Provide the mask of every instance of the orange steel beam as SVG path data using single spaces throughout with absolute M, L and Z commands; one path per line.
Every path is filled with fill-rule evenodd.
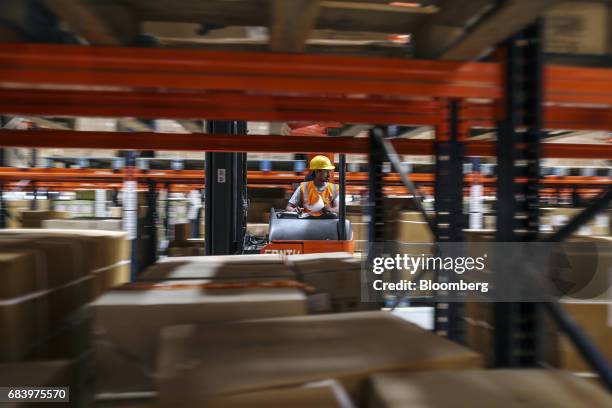
M 52 169 L 40 168 L 18 169 L 10 167 L 0 169 L 0 180 L 7 181 L 16 181 L 25 180 L 36 181 L 38 187 L 59 182 L 71 182 L 81 186 L 88 184 L 94 185 L 98 183 L 113 185 L 121 187 L 121 182 L 127 175 L 126 171 L 99 170 L 89 169 Z M 146 185 L 145 180 L 152 180 L 162 183 L 171 182 L 174 184 L 203 185 L 204 175 L 204 170 L 161 170 L 149 171 L 135 170 L 132 176 Z M 303 181 L 303 175 L 290 172 L 274 172 L 248 171 L 248 184 L 287 185 Z M 570 185 L 593 186 L 606 186 L 612 184 L 612 179 L 608 177 L 586 176 L 546 176 L 540 181 L 544 185 L 553 185 L 557 186 Z M 362 186 L 367 185 L 368 175 L 364 172 L 351 172 L 347 174 L 347 183 Z M 435 179 L 433 173 L 413 173 L 408 176 L 414 183 L 433 183 Z M 401 180 L 398 174 L 391 173 L 384 176 L 384 182 L 388 184 L 401 185 Z M 490 185 L 495 183 L 495 177 L 477 176 L 481 184 Z M 464 180 L 467 185 L 471 184 L 476 176 L 472 174 L 467 174 Z M 517 178 L 517 182 L 525 182 L 525 179 Z
M 89 116 L 189 119 L 279 121 L 339 121 L 351 123 L 412 124 L 434 126 L 443 118 L 439 115 L 441 103 L 434 101 L 389 99 L 337 98 L 312 97 L 308 98 L 277 95 L 258 95 L 230 92 L 182 93 L 172 92 L 99 92 L 54 90 L 30 90 L 0 89 L 0 112 L 8 114 L 60 116 Z
M 336 120 L 351 123 L 401 124 L 435 126 L 444 121 L 443 112 L 444 104 L 439 101 L 392 99 L 301 97 L 274 95 L 254 95 L 241 93 L 219 92 L 196 93 L 156 92 L 133 92 L 42 90 L 30 90 L 0 89 L 0 112 L 7 114 L 62 116 L 88 116 L 193 119 L 289 121 L 298 120 L 310 120 L 321 121 Z M 612 130 L 612 110 L 608 108 L 553 106 L 545 106 L 544 111 L 544 127 L 548 129 L 591 130 Z M 471 126 L 495 127 L 495 113 L 493 104 L 464 103 L 461 120 Z
M 495 64 L 428 61 L 411 61 L 375 58 L 251 53 L 247 52 L 220 52 L 185 50 L 69 46 L 62 45 L 0 44 L 0 83 L 36 85 L 96 86 L 159 89 L 207 90 L 227 90 L 277 93 L 354 94 L 475 98 L 497 98 L 500 92 L 496 82 L 497 68 Z
M 122 90 L 155 89 L 193 91 L 218 90 L 273 94 L 277 93 L 339 95 L 367 95 L 442 98 L 472 98 L 495 99 L 501 97 L 499 65 L 492 63 L 404 60 L 360 57 L 299 55 L 235 52 L 99 47 L 26 44 L 0 44 L 0 86 L 20 86 L 26 88 L 46 86 L 98 89 L 108 87 Z M 557 103 L 603 104 L 612 105 L 612 76 L 609 69 L 562 67 L 549 66 L 545 70 L 545 101 Z
M 53 130 L 35 130 L 27 131 L 2 129 L 0 133 L 0 147 L 57 148 L 80 148 L 134 150 L 164 150 L 230 152 L 234 151 L 247 152 L 284 152 L 317 153 L 323 150 L 332 153 L 368 154 L 368 138 L 304 136 L 300 137 L 269 135 L 174 134 L 166 134 L 151 132 L 88 132 Z M 612 145 L 544 143 L 542 147 L 544 158 L 563 158 L 612 159 Z M 391 142 L 399 154 L 408 155 L 433 155 L 433 141 L 420 139 L 396 139 Z M 493 157 L 495 153 L 493 141 L 466 141 L 467 156 Z

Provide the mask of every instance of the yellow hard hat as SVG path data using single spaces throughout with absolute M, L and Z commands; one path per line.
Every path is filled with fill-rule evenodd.
M 335 168 L 332 164 L 329 158 L 323 155 L 316 155 L 310 162 L 309 170 L 334 170 Z

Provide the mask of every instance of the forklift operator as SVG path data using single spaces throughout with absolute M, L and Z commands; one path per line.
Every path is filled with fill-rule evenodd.
M 313 172 L 307 177 L 307 181 L 301 183 L 291 197 L 285 211 L 304 213 L 313 216 L 319 216 L 331 214 L 338 215 L 338 190 L 336 185 L 329 181 L 331 176 L 331 171 L 335 168 L 327 156 L 317 155 L 310 162 L 309 169 Z

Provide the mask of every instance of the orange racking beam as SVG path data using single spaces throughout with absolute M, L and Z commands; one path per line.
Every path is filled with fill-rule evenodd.
M 248 91 L 257 93 L 358 94 L 397 96 L 478 98 L 496 98 L 501 93 L 496 83 L 497 68 L 495 64 L 428 61 L 352 57 L 274 54 L 235 52 L 71 46 L 61 45 L 3 44 L 0 48 L 0 83 L 37 85 L 88 86 L 159 89 Z
M 282 93 L 296 94 L 386 96 L 438 98 L 470 98 L 495 99 L 501 96 L 499 65 L 492 63 L 407 60 L 361 57 L 276 54 L 236 52 L 125 48 L 27 44 L 0 44 L 0 86 L 31 88 L 46 86 L 73 88 L 87 87 L 92 91 L 105 89 L 126 90 L 146 89 L 195 91 L 218 90 L 273 94 Z M 609 69 L 564 67 L 550 66 L 545 69 L 545 101 L 557 103 L 601 104 L 612 105 L 612 76 Z
M 58 182 L 68 182 L 94 185 L 100 183 L 121 186 L 121 181 L 127 177 L 127 171 L 117 171 L 98 169 L 27 168 L 23 169 L 9 167 L 0 169 L 0 180 L 7 181 L 18 181 L 25 180 L 36 181 L 38 186 L 51 185 Z M 204 175 L 204 170 L 152 170 L 148 171 L 136 170 L 131 173 L 134 178 L 143 182 L 147 180 L 153 180 L 160 183 L 167 183 L 193 185 L 203 185 Z M 248 184 L 261 185 L 289 185 L 303 181 L 303 175 L 290 172 L 276 172 L 248 171 Z M 547 176 L 542 178 L 541 184 L 559 186 L 582 186 L 601 187 L 611 185 L 612 181 L 611 177 L 585 176 Z M 347 184 L 355 186 L 367 186 L 368 177 L 366 172 L 348 172 L 347 177 Z M 476 179 L 484 185 L 495 185 L 495 177 L 467 174 L 464 179 L 467 186 Z M 431 173 L 413 173 L 408 176 L 413 182 L 432 184 L 435 176 Z M 385 184 L 401 186 L 401 180 L 398 174 L 391 173 L 384 176 Z M 517 178 L 517 182 L 525 182 L 525 179 Z
M 403 124 L 408 125 L 435 126 L 443 121 L 443 102 L 426 100 L 345 98 L 299 97 L 276 95 L 256 95 L 226 92 L 187 93 L 167 92 L 133 92 L 42 90 L 30 90 L 0 89 L 0 112 L 5 114 L 26 115 L 123 117 L 191 119 L 289 121 L 323 121 L 336 120 L 349 123 Z M 581 130 L 612 130 L 612 109 L 591 107 L 544 106 L 544 127 L 548 129 Z M 493 104 L 463 103 L 462 120 L 472 126 L 495 127 L 495 113 Z
M 368 138 L 304 136 L 299 137 L 271 135 L 172 134 L 149 132 L 112 132 L 48 130 L 12 130 L 2 129 L 0 133 L 0 147 L 117 149 L 122 150 L 163 150 L 229 152 L 235 151 L 246 152 L 258 152 L 317 153 L 322 150 L 333 153 L 368 154 Z M 612 145 L 544 143 L 542 147 L 544 158 L 561 158 L 612 159 Z M 424 139 L 396 139 L 391 142 L 400 155 L 433 155 L 433 141 Z M 466 141 L 466 156 L 494 157 L 494 143 L 486 141 Z

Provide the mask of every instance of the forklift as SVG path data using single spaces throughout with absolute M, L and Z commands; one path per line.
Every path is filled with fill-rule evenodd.
M 272 253 L 286 255 L 333 252 L 354 252 L 354 245 L 352 229 L 350 221 L 346 219 L 346 209 L 345 198 L 346 186 L 345 155 L 341 153 L 339 163 L 339 214 L 327 214 L 317 217 L 272 208 L 270 212 L 268 242 L 261 248 L 260 253 Z

